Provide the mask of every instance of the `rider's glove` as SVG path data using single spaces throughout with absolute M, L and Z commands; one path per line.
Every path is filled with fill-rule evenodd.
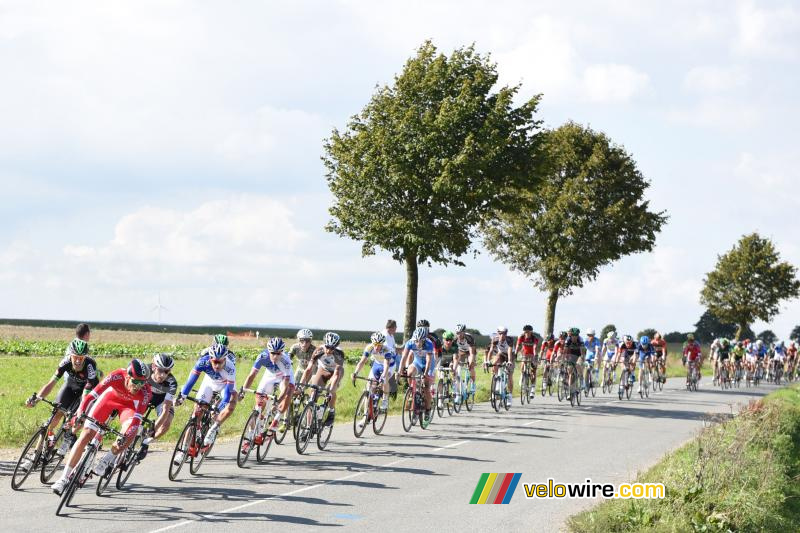
M 242 402 L 241 401 L 245 398 L 246 390 L 245 392 L 243 385 L 238 392 L 238 401 Z
M 31 407 L 35 406 L 39 399 L 36 393 L 34 393 L 30 398 L 26 400 L 26 405 L 27 407 Z
M 181 406 L 184 402 L 184 398 L 182 394 L 179 393 L 177 397 L 176 396 L 174 404 L 177 407 Z

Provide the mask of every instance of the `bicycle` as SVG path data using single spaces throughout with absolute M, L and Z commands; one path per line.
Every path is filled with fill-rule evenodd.
M 610 393 L 613 389 L 613 385 L 616 378 L 616 364 L 610 361 L 606 361 L 604 367 L 603 383 L 602 387 L 603 393 Z
M 545 362 L 545 367 L 543 371 L 541 386 L 541 394 L 544 398 L 546 391 L 551 397 L 553 393 L 552 390 L 553 381 L 552 374 L 553 372 L 551 363 L 548 359 Z
M 559 364 L 556 368 L 556 376 L 555 380 L 557 391 L 557 397 L 559 402 L 563 401 L 567 397 L 566 376 L 566 360 L 562 359 Z
M 195 409 L 181 433 L 176 443 L 169 465 L 168 476 L 171 481 L 175 481 L 185 462 L 189 459 L 190 474 L 196 475 L 205 458 L 213 447 L 214 442 L 207 446 L 204 443 L 205 437 L 213 422 L 214 417 L 219 411 L 217 406 L 221 400 L 220 394 L 214 392 L 209 403 L 190 396 L 184 398 L 194 403 L 199 407 L 199 417 Z M 176 465 L 176 458 L 180 452 L 183 455 Z
M 57 403 L 51 402 L 44 398 L 37 398 L 53 407 L 49 418 L 34 433 L 24 448 L 15 466 L 11 479 L 11 486 L 13 490 L 18 490 L 27 478 L 35 469 L 40 468 L 40 481 L 45 484 L 50 480 L 61 464 L 65 456 L 59 454 L 58 450 L 64 438 L 67 426 L 66 422 L 72 414 Z M 48 433 L 48 429 L 54 418 L 60 412 L 63 416 L 62 423 L 51 439 Z
M 629 401 L 631 396 L 633 386 L 631 369 L 630 371 L 629 367 L 629 363 L 625 362 L 623 365 L 623 369 L 620 376 L 618 387 L 618 396 L 621 401 L 625 396 Z
M 153 434 L 154 423 L 149 417 L 154 407 L 149 405 L 147 410 L 143 416 L 142 421 L 137 431 L 137 435 L 124 452 L 118 455 L 112 467 L 104 474 L 100 476 L 96 489 L 96 493 L 99 497 L 107 487 L 111 479 L 117 474 L 115 485 L 119 491 L 123 488 L 136 466 L 141 462 L 138 458 L 143 445 L 149 444 L 150 440 L 149 435 Z
M 459 362 L 457 365 L 458 380 L 454 383 L 455 389 L 454 395 L 455 397 L 454 409 L 456 413 L 460 413 L 462 404 L 466 406 L 468 412 L 473 410 L 475 399 L 475 384 L 472 380 L 468 366 Z
M 743 377 L 743 371 L 742 364 L 741 360 L 736 360 L 734 366 L 734 379 L 733 381 L 736 388 L 739 388 Z
M 640 384 L 639 393 L 641 399 L 649 398 L 650 380 L 651 378 L 649 364 L 645 362 L 642 370 L 642 380 Z
M 308 397 L 298 421 L 296 440 L 296 451 L 302 455 L 305 451 L 311 439 L 316 436 L 318 450 L 324 450 L 328 443 L 332 432 L 333 424 L 326 424 L 331 396 L 330 389 L 311 384 L 303 384 L 301 388 L 309 388 L 313 391 Z M 317 404 L 321 392 L 324 396 L 322 404 Z
M 87 415 L 82 415 L 81 420 L 88 420 L 93 423 L 98 427 L 97 433 L 87 445 L 84 450 L 78 463 L 62 493 L 60 501 L 55 514 L 58 516 L 64 506 L 69 507 L 75 494 L 78 489 L 83 487 L 90 478 L 94 475 L 93 468 L 95 459 L 100 449 L 101 451 L 103 438 L 107 432 L 115 435 L 120 439 L 125 439 L 124 435 L 106 425 Z
M 590 363 L 587 363 L 587 367 L 585 372 L 584 383 L 584 393 L 587 398 L 590 393 L 592 397 L 596 397 L 597 384 L 595 380 L 595 375 L 594 362 Z
M 573 408 L 577 402 L 580 407 L 581 401 L 581 389 L 578 384 L 579 380 L 579 374 L 576 363 L 569 361 L 564 361 L 563 363 L 565 370 L 563 374 L 562 381 L 564 388 L 564 398 L 569 397 L 570 404 Z
M 498 367 L 498 372 L 492 376 L 490 402 L 495 411 L 499 412 L 501 405 L 507 412 L 510 408 L 510 401 L 511 395 L 508 389 L 508 365 L 513 363 L 500 363 L 498 364 L 485 364 L 484 368 L 487 373 L 490 367 Z
M 263 395 L 256 390 L 242 388 L 242 392 L 250 392 L 260 396 L 268 396 L 263 405 L 259 406 L 257 402 L 245 424 L 242 432 L 237 450 L 237 466 L 243 468 L 253 448 L 256 447 L 256 458 L 258 463 L 264 462 L 273 441 L 277 441 L 277 434 L 281 433 L 285 436 L 287 428 L 280 432 L 272 430 L 272 425 L 278 413 L 278 397 L 279 385 L 276 385 L 270 395 Z M 269 402 L 270 407 L 265 416 L 266 403 Z
M 403 402 L 403 410 L 402 421 L 403 427 L 406 432 L 410 432 L 411 428 L 419 422 L 421 429 L 427 429 L 430 424 L 431 416 L 433 409 L 426 410 L 423 393 L 424 388 L 422 384 L 423 377 L 416 375 L 412 377 L 407 377 L 410 386 L 406 390 Z
M 722 362 L 719 371 L 719 381 L 720 387 L 724 390 L 731 388 L 731 383 L 728 366 L 726 362 Z
M 383 381 L 356 376 L 356 379 L 367 381 L 365 388 L 356 405 L 353 425 L 355 438 L 360 438 L 368 424 L 372 423 L 374 433 L 379 436 L 386 422 L 388 409 L 384 409 L 380 407 L 384 392 L 382 387 Z
M 653 367 L 651 372 L 652 382 L 652 388 L 653 392 L 663 391 L 664 374 L 662 371 L 662 361 L 657 360 Z
M 535 397 L 537 371 L 538 367 L 538 357 L 532 356 L 529 358 L 523 358 L 520 379 L 520 405 L 529 404 L 532 397 Z
M 697 363 L 693 361 L 688 361 L 689 367 L 687 373 L 687 381 L 686 385 L 688 391 L 697 391 L 697 387 L 699 379 L 699 372 L 697 367 Z
M 453 383 L 451 377 L 452 370 L 448 367 L 440 367 L 438 370 L 444 377 L 438 380 L 434 399 L 438 416 L 442 418 L 446 407 L 448 415 L 452 415 L 454 408 L 454 402 Z

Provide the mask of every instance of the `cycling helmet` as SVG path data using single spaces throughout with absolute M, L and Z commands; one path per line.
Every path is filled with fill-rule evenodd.
M 595 330 L 593 328 L 589 328 L 586 332 L 586 335 L 589 336 L 595 336 L 596 334 Z
M 579 328 L 575 327 L 571 327 L 573 328 L 570 328 L 569 333 L 571 335 L 577 336 L 581 333 L 580 332 Z
M 211 347 L 209 354 L 214 359 L 220 359 L 224 357 L 229 352 L 226 346 L 222 344 L 214 343 Z
M 779 341 L 776 345 L 782 348 L 786 346 L 785 345 L 784 341 Z
M 504 326 L 498 326 L 497 331 L 498 334 L 504 333 L 508 333 L 508 328 Z
M 416 327 L 423 327 L 430 328 L 430 324 L 428 320 L 424 319 L 421 319 L 417 322 Z
M 466 331 L 466 325 L 464 324 L 457 324 L 455 328 L 455 332 L 457 333 L 461 333 Z
M 721 344 L 723 347 L 727 347 L 730 345 L 730 341 L 727 339 L 722 339 Z
M 615 339 L 617 334 L 616 331 L 612 330 L 613 331 L 609 331 L 606 336 L 607 339 Z
M 663 337 L 662 336 L 659 332 L 655 333 L 654 338 L 655 340 L 659 340 Z
M 451 331 L 447 331 L 443 333 L 443 339 L 445 340 L 449 340 L 451 341 L 455 339 L 455 334 Z
M 88 355 L 88 343 L 82 339 L 76 338 L 70 343 L 68 350 L 69 355 L 84 356 Z
M 269 352 L 272 353 L 282 352 L 285 348 L 285 344 L 284 340 L 280 337 L 271 337 L 267 343 L 266 347 Z
M 139 359 L 132 359 L 127 368 L 127 374 L 133 379 L 142 380 L 147 380 L 150 376 L 150 366 L 146 364 Z
M 763 346 L 763 341 L 759 339 L 758 341 L 757 339 L 756 346 L 759 347 L 759 348 Z
M 153 364 L 158 368 L 168 371 L 172 369 L 174 365 L 174 361 L 173 357 L 166 353 L 159 353 L 154 355 L 153 360 Z
M 327 332 L 323 338 L 323 343 L 325 347 L 330 348 L 334 348 L 338 346 L 340 342 L 340 337 L 337 333 L 331 332 Z
M 533 328 L 532 325 L 524 325 L 522 330 L 524 331 L 522 332 L 533 332 Z
M 298 331 L 296 336 L 298 340 L 302 340 L 306 339 L 310 340 L 313 338 L 313 334 L 311 330 L 306 328 L 303 328 Z
M 413 332 L 411 340 L 415 343 L 428 337 L 428 333 L 429 331 L 427 327 L 417 327 Z
M 551 342 L 555 341 L 555 337 L 552 333 L 548 335 L 546 339 L 547 342 Z
M 214 343 L 220 345 L 227 346 L 229 341 L 227 335 L 223 334 L 218 334 L 214 336 Z
M 624 342 L 633 342 L 633 337 L 630 335 L 625 335 L 623 338 Z
M 649 337 L 645 335 L 640 337 L 639 342 L 642 345 L 646 345 L 650 344 L 650 339 Z
M 566 338 L 568 335 L 566 331 L 561 331 L 559 334 L 559 338 Z
M 687 341 L 694 341 L 695 339 L 695 335 L 693 333 L 689 333 L 688 335 L 687 333 Z
M 370 339 L 373 344 L 381 344 L 385 343 L 386 339 L 386 338 L 385 334 L 380 331 L 377 331 L 372 334 Z

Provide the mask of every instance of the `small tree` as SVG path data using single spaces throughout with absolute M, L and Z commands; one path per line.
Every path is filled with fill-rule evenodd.
M 622 147 L 613 144 L 606 135 L 570 121 L 557 129 L 545 133 L 540 154 L 543 179 L 541 187 L 538 176 L 531 176 L 531 181 L 515 195 L 516 212 L 497 213 L 483 224 L 485 245 L 496 258 L 533 280 L 534 284 L 548 293 L 544 332 L 552 334 L 557 300 L 596 277 L 600 268 L 627 255 L 652 249 L 657 234 L 667 219 L 663 212 L 651 212 L 644 194 L 649 184 L 638 169 L 634 160 Z
M 767 344 L 771 344 L 777 341 L 778 339 L 777 335 L 771 330 L 768 329 L 763 331 L 758 334 L 757 339 L 761 340 Z
M 601 339 L 605 339 L 609 331 L 617 331 L 616 325 L 612 324 L 608 324 L 601 329 L 600 337 Z
M 734 338 L 738 327 L 734 324 L 726 324 L 721 322 L 714 314 L 707 310 L 703 314 L 695 325 L 695 334 L 698 340 L 702 342 L 709 342 L 716 338 L 724 337 L 725 338 Z
M 686 341 L 687 335 L 686 333 L 683 333 L 676 331 L 664 334 L 664 340 L 668 343 L 683 343 Z
M 405 335 L 409 337 L 416 321 L 419 264 L 463 265 L 459 258 L 471 249 L 478 222 L 490 212 L 502 210 L 511 203 L 511 193 L 532 174 L 538 124 L 532 119 L 539 99 L 537 95 L 517 106 L 512 103 L 519 87 L 495 87 L 498 77 L 495 64 L 471 47 L 457 49 L 449 57 L 438 53 L 432 42 L 425 42 L 406 64 L 392 85 L 379 88 L 361 113 L 352 117 L 345 132 L 334 131 L 324 146 L 328 185 L 335 198 L 327 231 L 362 242 L 362 255 L 371 255 L 379 248 L 389 251 L 394 259 L 406 265 L 406 290 Z
M 796 341 L 800 341 L 800 325 L 796 326 L 795 326 L 789 336 L 790 340 Z
M 787 262 L 780 261 L 780 256 L 770 240 L 755 233 L 742 237 L 736 245 L 723 255 L 719 256 L 715 269 L 706 275 L 705 281 L 700 300 L 715 315 L 722 321 L 737 324 L 736 340 L 742 339 L 745 331 L 757 319 L 768 322 L 780 311 L 780 305 L 784 300 L 796 298 L 800 292 L 800 282 L 796 277 L 797 268 Z
M 643 336 L 647 336 L 652 340 L 657 332 L 657 330 L 653 328 L 645 328 L 645 329 L 637 333 L 637 338 L 639 338 Z

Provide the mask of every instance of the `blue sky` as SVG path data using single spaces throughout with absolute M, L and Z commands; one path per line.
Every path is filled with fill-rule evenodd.
M 160 290 L 166 321 L 177 323 L 289 323 L 348 329 L 375 329 L 388 317 L 403 317 L 404 268 L 384 255 L 361 259 L 359 245 L 323 231 L 330 199 L 320 158 L 323 138 L 362 108 L 377 85 L 387 83 L 426 37 L 444 51 L 474 42 L 479 51 L 491 53 L 504 83 L 522 83 L 521 96 L 544 93 L 539 117 L 550 127 L 571 119 L 606 132 L 633 155 L 652 184 L 649 195 L 655 209 L 667 209 L 671 218 L 652 253 L 629 257 L 603 270 L 597 280 L 559 303 L 556 326 L 601 327 L 610 321 L 626 332 L 642 329 L 689 330 L 703 310 L 697 301 L 702 277 L 741 235 L 755 230 L 774 239 L 785 259 L 800 264 L 795 218 L 800 195 L 800 156 L 795 148 L 800 64 L 800 8 L 790 2 L 490 2 L 241 2 L 225 4 L 172 1 L 121 3 L 0 1 L 0 184 L 8 192 L 0 234 L 0 316 L 132 321 L 156 320 L 151 310 Z M 420 312 L 439 327 L 465 322 L 485 331 L 499 325 L 542 324 L 545 295 L 484 253 L 464 267 L 421 269 Z M 783 337 L 800 320 L 800 304 L 794 300 L 770 325 Z

